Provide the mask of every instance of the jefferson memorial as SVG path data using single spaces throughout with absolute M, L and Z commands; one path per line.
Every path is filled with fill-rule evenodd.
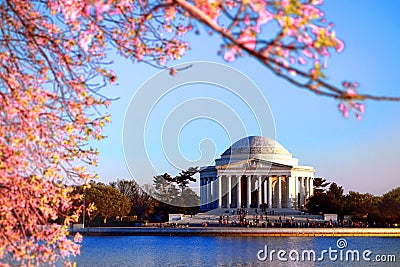
M 307 198 L 313 194 L 313 180 L 315 171 L 313 167 L 299 165 L 299 160 L 293 157 L 292 154 L 276 141 L 270 138 L 259 136 L 250 136 L 241 139 L 236 142 L 223 153 L 220 158 L 215 160 L 215 166 L 208 166 L 200 168 L 200 209 L 205 211 L 220 208 L 254 208 L 285 209 L 300 210 L 304 208 Z

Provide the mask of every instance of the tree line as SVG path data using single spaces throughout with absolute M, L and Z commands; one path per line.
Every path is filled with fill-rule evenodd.
M 375 196 L 369 193 L 362 193 L 351 191 L 345 194 L 342 186 L 340 186 L 333 182 L 327 182 L 326 179 L 320 178 L 314 178 L 314 194 L 308 200 L 306 207 L 308 211 L 313 214 L 337 214 L 343 219 L 345 215 L 350 215 L 353 222 L 361 222 L 380 225 L 391 224 L 400 222 L 400 187 L 395 188 L 386 193 L 381 196 Z
M 198 168 L 191 168 L 183 171 L 174 177 L 167 173 L 153 177 L 153 184 L 146 184 L 141 188 L 136 181 L 123 179 L 106 184 L 94 181 L 83 193 L 84 197 L 78 205 L 84 204 L 88 206 L 92 204 L 96 207 L 94 211 L 86 216 L 86 224 L 92 225 L 123 224 L 146 220 L 154 222 L 163 222 L 168 220 L 168 214 L 174 213 L 193 214 L 197 213 L 199 209 L 199 196 L 188 186 L 190 182 L 196 182 L 194 175 L 198 172 Z M 353 221 L 381 225 L 400 223 L 400 187 L 394 189 L 381 196 L 375 196 L 369 193 L 362 193 L 351 191 L 345 195 L 343 187 L 333 182 L 328 182 L 323 178 L 314 178 L 314 194 L 307 201 L 306 207 L 308 212 L 312 214 L 338 214 L 342 220 L 347 214 Z
M 199 197 L 189 186 L 189 182 L 197 182 L 193 176 L 198 172 L 198 168 L 191 168 L 184 170 L 174 177 L 167 173 L 153 177 L 153 185 L 146 184 L 142 187 L 134 180 L 128 180 L 122 179 L 106 184 L 99 182 L 92 181 L 89 187 L 84 190 L 82 186 L 77 188 L 83 196 L 81 200 L 75 204 L 87 207 L 93 204 L 95 207 L 93 211 L 85 215 L 85 225 L 92 225 L 121 224 L 128 224 L 145 220 L 157 222 L 168 221 L 168 214 L 174 213 L 195 214 L 199 208 Z M 79 221 L 83 222 L 84 219 L 82 214 Z

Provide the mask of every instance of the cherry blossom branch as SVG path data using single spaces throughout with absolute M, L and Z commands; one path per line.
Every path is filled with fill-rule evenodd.
M 266 56 L 263 52 L 256 49 L 251 49 L 247 42 L 242 42 L 231 34 L 229 30 L 227 30 L 220 26 L 207 14 L 194 5 L 187 1 L 183 0 L 174 0 L 173 2 L 182 8 L 190 14 L 190 16 L 196 19 L 203 24 L 210 28 L 215 32 L 221 35 L 222 39 L 227 39 L 231 43 L 255 58 L 278 76 L 297 86 L 298 87 L 309 90 L 317 94 L 343 100 L 355 99 L 360 100 L 392 101 L 400 101 L 400 97 L 385 96 L 381 96 L 366 94 L 349 94 L 348 90 L 339 88 L 326 82 L 318 77 L 319 78 L 313 78 L 311 74 L 305 72 L 295 68 L 286 66 L 279 62 L 275 62 L 273 58 Z M 298 75 L 307 79 L 307 83 L 301 83 L 273 67 L 271 63 L 280 67 L 280 69 L 284 69 L 288 72 L 294 72 Z M 266 42 L 271 46 L 278 45 L 279 39 L 283 37 L 281 33 L 271 42 Z M 327 90 L 328 92 L 321 90 L 323 89 Z M 261 41 L 257 41 L 258 44 Z

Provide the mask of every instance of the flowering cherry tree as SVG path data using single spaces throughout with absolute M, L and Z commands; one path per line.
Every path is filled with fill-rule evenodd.
M 322 0 L 247 0 L 243 1 L 193 0 L 138 1 L 128 0 L 5 0 L 0 2 L 0 227 L 0 265 L 32 265 L 53 264 L 59 260 L 68 263 L 67 259 L 79 253 L 79 235 L 73 239 L 67 238 L 69 225 L 77 219 L 82 207 L 72 211 L 72 202 L 82 196 L 72 193 L 71 185 L 89 185 L 89 181 L 94 175 L 85 170 L 87 165 L 96 165 L 98 151 L 88 145 L 90 139 L 102 140 L 101 128 L 111 119 L 104 111 L 111 102 L 99 92 L 100 88 L 117 81 L 107 59 L 107 51 L 114 49 L 122 56 L 130 59 L 134 62 L 142 62 L 165 68 L 168 61 L 182 58 L 190 44 L 184 40 L 188 32 L 198 32 L 202 26 L 221 37 L 220 55 L 229 62 L 246 55 L 257 58 L 266 68 L 298 87 L 310 90 L 318 94 L 339 99 L 339 108 L 346 117 L 351 109 L 360 119 L 364 110 L 362 101 L 366 99 L 399 101 L 397 97 L 384 97 L 359 94 L 356 83 L 344 82 L 342 86 L 335 86 L 328 83 L 324 75 L 327 60 L 332 53 L 342 51 L 344 43 L 336 37 L 332 23 L 327 22 L 321 9 Z M 56 223 L 59 218 L 63 218 L 62 224 Z M 176 74 L 177 70 L 171 69 L 171 74 Z

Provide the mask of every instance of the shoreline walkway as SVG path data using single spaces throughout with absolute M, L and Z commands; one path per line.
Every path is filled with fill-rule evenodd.
M 154 223 L 150 225 L 138 227 L 100 227 L 72 228 L 71 233 L 79 232 L 84 235 L 91 236 L 236 236 L 273 237 L 337 237 L 341 236 L 380 237 L 400 237 L 400 228 L 357 227 L 341 227 L 336 224 L 331 227 L 327 227 L 322 215 L 313 215 L 289 212 L 288 210 L 279 210 L 267 215 L 257 214 L 255 210 L 248 210 L 248 218 L 250 222 L 259 217 L 257 223 L 249 225 L 237 225 L 237 212 L 235 215 L 235 210 L 218 209 L 203 213 L 199 213 L 193 216 L 187 215 L 180 220 L 162 224 Z M 279 228 L 279 221 L 284 222 L 288 220 L 292 220 L 293 224 L 289 227 L 284 223 Z M 223 221 L 221 224 L 221 217 Z
M 170 228 L 144 227 L 91 227 L 73 230 L 70 233 L 74 233 L 78 232 L 86 236 L 243 236 L 266 237 L 336 237 L 340 236 L 381 237 L 400 237 L 400 228 L 264 228 L 230 227 L 192 227 Z

